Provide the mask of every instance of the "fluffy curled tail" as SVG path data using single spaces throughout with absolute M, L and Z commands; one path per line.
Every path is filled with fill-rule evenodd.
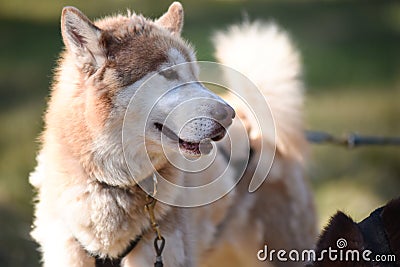
M 303 155 L 305 143 L 302 120 L 303 92 L 303 84 L 301 78 L 302 71 L 299 54 L 286 33 L 273 23 L 254 22 L 231 26 L 227 31 L 217 32 L 213 39 L 216 51 L 215 56 L 219 62 L 239 71 L 246 76 L 258 87 L 270 107 L 275 125 L 275 139 L 277 152 L 289 157 L 301 159 Z M 251 90 L 246 90 L 246 85 L 228 77 L 228 84 L 245 99 L 252 99 Z M 268 143 L 272 141 L 270 136 L 264 137 Z M 250 102 L 250 106 L 258 104 L 254 100 L 254 103 Z

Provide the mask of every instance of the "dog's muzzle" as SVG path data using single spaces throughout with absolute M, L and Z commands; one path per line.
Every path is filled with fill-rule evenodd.
M 217 103 L 215 108 L 210 109 L 208 116 L 195 117 L 195 118 L 189 120 L 179 128 L 175 126 L 174 128 L 178 128 L 180 130 L 173 130 L 167 126 L 161 123 L 155 123 L 155 127 L 169 139 L 178 143 L 180 149 L 189 154 L 195 155 L 208 154 L 212 148 L 211 141 L 219 141 L 226 135 L 227 129 L 231 124 L 232 120 L 235 116 L 235 112 L 232 107 L 224 103 Z
M 211 141 L 219 141 L 224 137 L 235 116 L 235 110 L 217 95 L 206 88 L 199 82 L 195 82 L 178 86 L 172 89 L 161 98 L 154 107 L 155 112 L 154 125 L 160 132 L 170 140 L 179 144 L 179 148 L 182 152 L 194 155 L 207 154 L 212 150 Z M 159 117 L 165 117 L 165 121 L 160 121 Z

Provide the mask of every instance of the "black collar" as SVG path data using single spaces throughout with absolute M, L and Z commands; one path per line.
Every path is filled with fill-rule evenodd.
M 110 257 L 105 258 L 101 258 L 97 255 L 92 255 L 94 254 L 89 252 L 87 253 L 95 258 L 95 266 L 98 267 L 120 267 L 123 259 L 125 257 L 135 248 L 142 238 L 142 235 L 138 235 L 134 240 L 133 239 L 123 253 L 121 254 L 116 258 L 108 258 Z

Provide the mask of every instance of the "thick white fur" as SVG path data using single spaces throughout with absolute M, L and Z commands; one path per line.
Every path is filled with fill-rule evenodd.
M 216 50 L 216 58 L 221 63 L 239 71 L 249 78 L 258 88 L 266 99 L 272 112 L 276 129 L 276 140 L 277 150 L 289 157 L 301 159 L 304 152 L 303 147 L 302 109 L 303 101 L 303 85 L 301 79 L 302 72 L 299 54 L 287 34 L 273 23 L 256 22 L 252 23 L 246 22 L 239 25 L 233 25 L 226 31 L 216 33 L 213 39 Z M 246 99 L 250 99 L 250 106 L 260 101 L 253 98 L 254 93 L 247 88 L 233 77 L 228 77 L 228 81 L 233 89 Z

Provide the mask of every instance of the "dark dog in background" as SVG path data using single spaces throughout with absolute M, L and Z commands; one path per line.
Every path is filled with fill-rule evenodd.
M 391 267 L 400 266 L 400 198 L 391 201 L 386 205 L 377 209 L 368 217 L 359 223 L 354 222 L 349 216 L 339 211 L 332 217 L 328 225 L 322 233 L 317 244 L 316 253 L 316 260 L 308 267 L 328 267 L 332 266 L 339 267 L 348 267 L 352 266 L 363 267 L 370 267 L 374 266 L 385 267 Z M 360 256 L 359 260 L 332 260 L 329 256 L 327 252 L 329 248 L 338 250 L 337 256 L 339 257 L 339 248 L 342 247 L 342 259 L 345 259 L 346 253 L 350 256 L 350 250 L 354 251 L 357 250 Z M 372 251 L 365 256 L 372 260 L 367 260 L 362 257 L 362 253 L 367 250 Z M 344 240 L 348 243 L 339 245 L 338 240 Z M 379 260 L 376 256 L 380 257 Z

